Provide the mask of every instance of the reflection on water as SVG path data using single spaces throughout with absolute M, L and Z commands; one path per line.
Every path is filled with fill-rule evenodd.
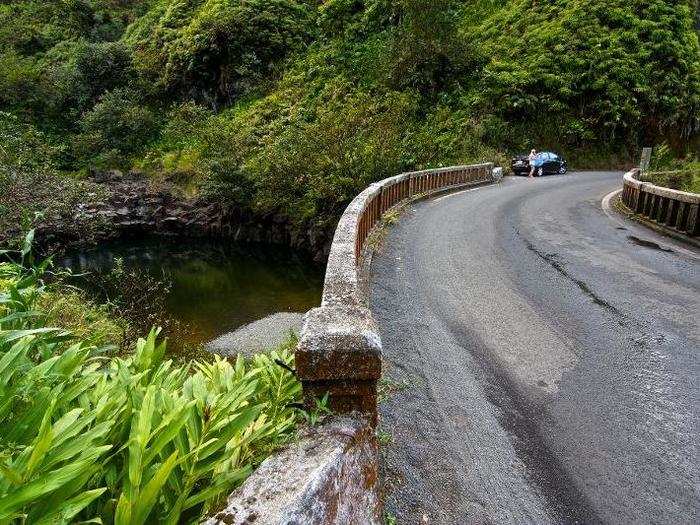
M 166 278 L 171 284 L 165 303 L 166 315 L 188 327 L 186 333 L 170 334 L 171 337 L 186 337 L 189 343 L 205 342 L 249 322 L 279 311 L 304 312 L 320 303 L 323 273 L 320 267 L 301 255 L 283 247 L 276 246 L 181 239 L 174 240 L 148 239 L 110 244 L 70 254 L 60 261 L 61 265 L 72 269 L 74 273 L 95 272 L 108 272 L 114 267 L 116 258 L 123 259 L 125 268 L 137 268 L 145 271 L 157 278 Z

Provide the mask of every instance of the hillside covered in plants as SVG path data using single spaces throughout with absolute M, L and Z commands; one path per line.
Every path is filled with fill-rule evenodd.
M 533 147 L 559 150 L 577 167 L 618 167 L 634 159 L 640 146 L 667 142 L 680 157 L 697 151 L 700 126 L 700 61 L 695 0 L 470 0 L 330 0 L 319 2 L 306 0 L 19 0 L 0 4 L 0 182 L 5 189 L 4 215 L 18 221 L 11 204 L 31 200 L 31 188 L 50 187 L 58 180 L 72 189 L 43 192 L 75 201 L 88 190 L 75 185 L 90 174 L 112 170 L 135 171 L 155 182 L 167 181 L 186 195 L 205 196 L 259 215 L 274 214 L 298 228 L 330 228 L 349 199 L 368 183 L 403 170 L 489 159 L 503 162 L 512 153 Z M 46 208 L 40 203 L 21 204 L 30 211 Z

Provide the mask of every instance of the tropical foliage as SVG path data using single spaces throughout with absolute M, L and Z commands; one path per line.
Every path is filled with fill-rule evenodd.
M 681 159 L 676 158 L 667 144 L 662 144 L 654 148 L 653 147 L 651 160 L 648 171 L 642 174 L 642 179 L 653 183 L 659 186 L 700 194 L 700 159 L 689 155 L 685 158 Z
M 289 371 L 277 363 L 292 363 L 291 343 L 271 353 L 258 355 L 246 362 L 241 356 L 233 363 L 217 358 L 210 362 L 175 363 L 165 357 L 166 342 L 158 339 L 159 329 L 136 342 L 133 354 L 111 358 L 104 340 L 93 340 L 49 323 L 53 315 L 44 308 L 45 295 L 59 293 L 45 282 L 50 261 L 32 265 L 29 239 L 21 253 L 23 263 L 0 262 L 0 420 L 0 523 L 64 523 L 89 520 L 118 524 L 195 522 L 220 504 L 225 495 L 238 485 L 270 451 L 289 439 L 301 414 L 289 405 L 300 397 L 300 385 Z
M 528 0 L 328 0 L 319 3 L 306 0 L 67 0 L 60 2 L 14 0 L 0 5 L 0 109 L 15 119 L 0 121 L 1 174 L 34 168 L 81 175 L 91 169 L 132 168 L 177 181 L 190 191 L 206 193 L 256 212 L 281 214 L 293 223 L 332 223 L 347 200 L 368 182 L 399 170 L 495 158 L 533 146 L 561 151 L 572 163 L 612 166 L 637 158 L 638 147 L 666 141 L 678 155 L 698 146 L 700 103 L 700 51 L 695 26 L 696 0 L 562 0 L 543 2 Z

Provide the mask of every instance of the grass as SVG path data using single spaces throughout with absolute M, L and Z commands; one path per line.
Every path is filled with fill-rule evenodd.
M 127 344 L 126 337 L 129 327 L 128 322 L 122 318 L 116 317 L 108 306 L 96 304 L 88 299 L 83 291 L 67 287 L 47 289 L 37 297 L 37 309 L 44 312 L 46 316 L 46 324 L 52 326 L 59 326 L 72 332 L 77 338 L 90 345 L 99 346 L 115 345 L 118 349 Z
M 405 389 L 409 386 L 409 382 L 406 380 L 397 381 L 389 377 L 383 376 L 378 383 L 378 402 L 381 403 L 387 400 L 392 395 Z
M 81 297 L 47 285 L 44 281 L 50 262 L 33 264 L 26 242 L 17 262 L 0 262 L 0 419 L 0 523 L 46 523 L 91 522 L 126 524 L 197 522 L 222 504 L 227 494 L 242 482 L 265 457 L 294 436 L 296 425 L 305 419 L 318 420 L 318 414 L 306 415 L 293 407 L 301 399 L 301 386 L 289 369 L 293 361 L 293 344 L 249 359 L 176 362 L 165 358 L 166 342 L 159 337 L 159 329 L 152 329 L 146 337 L 136 340 L 129 355 L 109 355 L 109 335 L 115 327 L 107 325 L 103 310 L 80 314 Z M 91 328 L 101 335 L 92 338 Z
M 404 202 L 398 204 L 393 208 L 385 212 L 369 235 L 365 242 L 365 246 L 372 251 L 377 251 L 381 246 L 387 234 L 390 227 L 398 223 L 401 217 L 406 211 L 408 202 Z
M 677 170 L 653 172 L 647 172 L 641 178 L 641 180 L 663 187 L 689 192 L 694 193 L 700 193 L 700 165 L 696 168 L 689 168 Z
M 393 442 L 393 438 L 392 434 L 387 431 L 380 429 L 377 433 L 377 438 L 380 446 L 387 446 L 389 445 Z

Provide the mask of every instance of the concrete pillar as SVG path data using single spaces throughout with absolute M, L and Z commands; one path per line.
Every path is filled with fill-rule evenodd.
M 374 424 L 377 419 L 377 382 L 381 376 L 381 341 L 378 328 L 368 309 L 360 306 L 323 306 L 310 311 L 306 316 L 295 357 L 297 374 L 302 383 L 306 405 L 313 408 L 316 399 L 329 395 L 330 407 L 334 412 L 343 413 L 357 411 L 367 415 Z

